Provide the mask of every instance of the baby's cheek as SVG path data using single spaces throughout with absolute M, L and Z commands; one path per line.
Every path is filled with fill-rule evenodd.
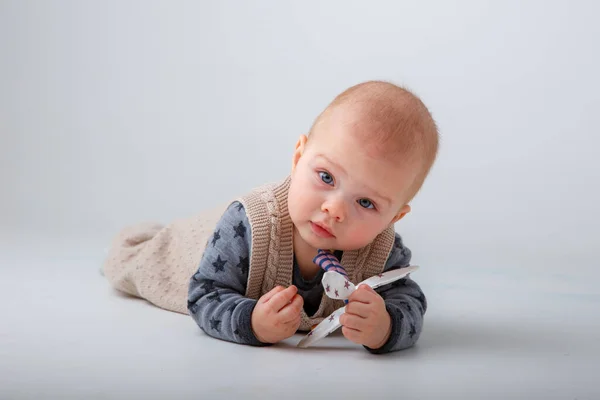
M 348 245 L 356 249 L 363 247 L 370 243 L 377 234 L 371 230 L 368 226 L 363 225 L 358 227 L 352 231 L 348 238 Z

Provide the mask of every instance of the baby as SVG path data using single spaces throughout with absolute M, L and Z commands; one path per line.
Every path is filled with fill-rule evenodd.
M 142 225 L 124 230 L 117 238 L 104 268 L 105 275 L 115 288 L 147 300 L 166 309 L 189 314 L 206 334 L 227 341 L 256 346 L 273 344 L 290 337 L 298 331 L 307 331 L 344 304 L 325 295 L 321 281 L 324 271 L 313 260 L 321 248 L 332 252 L 340 261 L 351 281 L 355 283 L 385 271 L 408 267 L 412 254 L 394 230 L 394 224 L 410 211 L 409 203 L 420 189 L 434 162 L 438 147 L 438 134 L 436 125 L 425 105 L 412 93 L 388 82 L 370 81 L 351 87 L 341 94 L 318 116 L 308 135 L 301 135 L 293 153 L 291 173 L 279 183 L 262 186 L 216 211 L 204 212 L 193 218 L 175 222 L 168 226 Z M 410 347 L 419 339 L 427 306 L 425 296 L 416 282 L 408 277 L 374 290 L 363 284 L 351 296 L 340 320 L 343 336 L 373 353 L 386 353 Z

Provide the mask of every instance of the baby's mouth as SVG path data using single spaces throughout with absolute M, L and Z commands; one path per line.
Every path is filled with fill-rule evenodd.
M 332 238 L 336 236 L 331 232 L 330 228 L 325 225 L 321 223 L 316 223 L 311 221 L 310 223 L 312 231 L 318 236 L 325 238 Z

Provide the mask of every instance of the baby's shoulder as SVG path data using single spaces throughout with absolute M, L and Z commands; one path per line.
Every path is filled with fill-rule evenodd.
M 394 269 L 400 267 L 405 267 L 409 265 L 412 257 L 412 253 L 410 249 L 404 244 L 404 240 L 398 232 L 395 232 L 394 243 L 388 257 L 384 270 Z

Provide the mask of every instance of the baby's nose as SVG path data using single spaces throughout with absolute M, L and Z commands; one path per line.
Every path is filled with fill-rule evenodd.
M 328 213 L 331 218 L 337 222 L 342 222 L 345 218 L 346 211 L 345 209 L 345 205 L 343 201 L 338 199 L 331 199 L 331 200 L 324 202 L 322 207 L 322 211 Z

